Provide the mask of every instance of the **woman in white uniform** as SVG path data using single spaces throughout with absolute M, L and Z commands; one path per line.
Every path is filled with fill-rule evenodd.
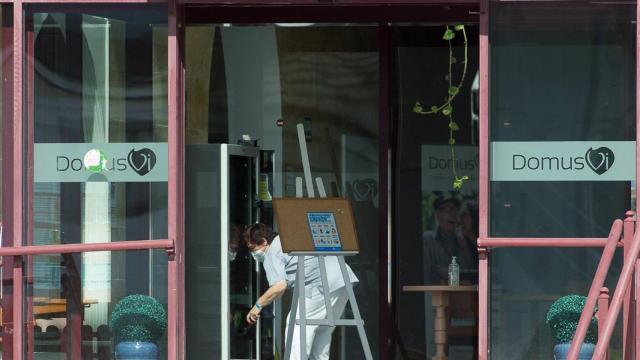
M 262 262 L 270 287 L 258 300 L 246 317 L 248 323 L 255 324 L 263 308 L 284 294 L 287 289 L 294 287 L 297 268 L 297 256 L 291 256 L 283 253 L 279 236 L 264 224 L 259 223 L 248 227 L 243 234 L 244 241 L 255 259 Z M 305 307 L 307 319 L 323 319 L 327 317 L 320 271 L 317 257 L 306 256 L 304 261 L 305 271 Z M 348 299 L 347 292 L 336 257 L 330 256 L 326 258 L 327 277 L 332 308 L 335 318 L 341 317 Z M 325 326 L 306 326 L 306 352 L 309 359 L 314 360 L 328 360 L 332 333 L 335 327 Z M 291 359 L 300 360 L 299 326 L 295 325 L 292 342 Z M 351 283 L 357 283 L 358 279 L 347 265 L 349 275 Z M 287 328 L 290 317 L 290 312 L 287 318 Z

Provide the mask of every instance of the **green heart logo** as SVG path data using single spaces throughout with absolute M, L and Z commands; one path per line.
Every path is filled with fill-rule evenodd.
M 615 160 L 615 156 L 611 149 L 605 147 L 601 147 L 596 149 L 590 148 L 586 151 L 585 157 L 587 164 L 596 174 L 601 175 L 607 171 L 611 168 Z

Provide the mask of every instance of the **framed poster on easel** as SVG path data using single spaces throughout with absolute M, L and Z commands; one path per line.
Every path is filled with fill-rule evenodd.
M 358 253 L 359 249 L 355 223 L 350 203 L 347 199 L 341 198 L 283 198 L 274 200 L 274 211 L 282 243 L 282 248 L 285 253 L 295 254 L 328 253 L 345 255 Z

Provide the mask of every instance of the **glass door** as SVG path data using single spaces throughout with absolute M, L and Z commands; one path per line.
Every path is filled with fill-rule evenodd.
M 26 358 L 58 359 L 109 358 L 116 352 L 124 351 L 127 342 L 142 341 L 155 348 L 161 358 L 167 358 L 169 260 L 167 250 L 175 246 L 168 239 L 168 202 L 167 25 L 166 6 L 146 6 L 74 7 L 35 5 L 25 7 L 24 59 L 25 89 L 24 157 L 27 161 L 23 175 L 27 186 L 24 201 L 25 235 L 22 243 L 24 254 L 24 292 L 23 296 L 25 347 L 21 350 Z M 136 316 L 145 319 L 134 324 Z
M 489 272 L 481 281 L 488 281 L 488 305 L 490 359 L 548 359 L 553 355 L 554 340 L 545 321 L 550 305 L 564 295 L 577 294 L 586 296 L 607 236 L 614 219 L 623 219 L 626 211 L 636 207 L 636 138 L 637 126 L 636 103 L 636 4 L 607 2 L 506 2 L 490 1 L 489 6 L 489 47 L 484 47 L 489 70 L 490 102 L 485 102 L 489 121 L 484 127 L 488 182 L 484 223 L 487 234 L 481 234 L 480 243 L 489 248 Z M 614 260 L 606 286 L 613 290 L 622 262 L 620 250 Z M 613 335 L 611 358 L 620 358 L 621 336 Z
M 256 301 L 256 294 L 260 289 L 258 278 L 260 272 L 243 242 L 242 232 L 246 226 L 257 221 L 257 164 L 260 150 L 256 147 L 224 144 L 188 146 L 186 154 L 187 204 L 187 255 L 192 259 L 187 266 L 187 330 L 195 334 L 188 342 L 193 354 L 203 354 L 213 351 L 224 358 L 237 359 L 254 359 L 259 349 L 260 331 L 245 323 L 245 316 Z
M 226 239 L 207 230 L 201 237 L 197 232 L 207 227 L 213 228 L 210 218 L 218 216 L 217 184 L 211 180 L 219 177 L 215 164 L 202 158 L 197 151 L 222 144 L 244 143 L 264 152 L 257 174 L 245 175 L 248 168 L 259 165 L 233 156 L 229 158 L 230 207 L 231 239 L 234 225 L 241 227 L 259 218 L 249 213 L 247 200 L 255 206 L 259 200 L 260 222 L 274 225 L 271 199 L 277 197 L 295 197 L 296 177 L 303 174 L 295 125 L 302 123 L 306 127 L 312 174 L 323 179 L 329 197 L 345 196 L 351 198 L 363 252 L 347 260 L 361 282 L 355 292 L 366 323 L 366 331 L 373 348 L 378 347 L 380 283 L 378 212 L 382 195 L 379 189 L 378 132 L 379 62 L 377 26 L 357 23 L 333 23 L 281 20 L 278 13 L 272 18 L 259 8 L 242 8 L 242 21 L 236 24 L 237 10 L 202 6 L 187 9 L 186 42 L 186 118 L 185 125 L 187 161 L 186 194 L 188 205 L 187 242 L 226 243 Z M 215 314 L 207 318 L 195 314 L 215 311 L 219 294 L 213 283 L 213 277 L 198 281 L 187 279 L 192 290 L 186 292 L 187 316 L 187 356 L 196 358 L 227 359 L 281 359 L 284 355 L 284 326 L 290 306 L 289 291 L 280 301 L 262 311 L 260 327 L 246 328 L 244 317 L 257 298 L 247 299 L 246 293 L 264 292 L 268 286 L 261 264 L 259 275 L 247 247 L 241 243 L 234 260 L 229 265 L 231 292 L 231 314 L 222 313 L 222 327 Z M 331 359 L 362 358 L 362 351 L 356 329 L 338 326 L 332 336 Z M 200 254 L 196 247 L 190 251 L 200 264 L 187 264 L 192 275 L 205 270 L 215 271 L 217 260 Z M 250 340 L 255 332 L 259 332 L 261 349 L 259 358 Z M 211 332 L 231 325 L 230 340 Z M 243 23 L 245 16 L 257 15 L 257 22 Z M 252 287 L 245 288 L 244 281 L 253 281 Z M 249 193 L 248 178 L 253 182 Z
M 479 28 L 476 22 L 445 24 L 394 24 L 391 28 L 394 61 L 393 78 L 396 92 L 392 98 L 393 121 L 396 132 L 393 179 L 394 187 L 394 232 L 397 268 L 395 293 L 398 340 L 397 359 L 429 358 L 472 359 L 476 357 L 478 336 L 478 308 L 477 297 L 478 271 L 477 240 L 478 236 L 479 152 L 478 115 L 478 48 Z M 454 256 L 459 266 L 459 286 L 449 286 L 449 266 Z M 418 287 L 421 291 L 412 291 L 407 287 Z

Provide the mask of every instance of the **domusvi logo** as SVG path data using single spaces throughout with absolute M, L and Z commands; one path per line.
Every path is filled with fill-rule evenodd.
M 96 181 L 134 182 L 148 182 L 167 181 L 167 143 L 118 143 L 96 144 L 72 143 L 70 144 L 34 144 L 34 182 L 73 182 Z
M 635 179 L 635 141 L 603 141 L 585 142 L 570 141 L 564 142 L 556 141 L 554 142 L 492 142 L 491 147 L 491 181 L 629 181 Z
M 150 172 L 154 167 L 156 163 L 156 157 L 155 153 L 151 150 L 147 148 L 143 148 L 139 150 L 132 149 L 129 153 L 127 157 L 128 162 L 135 172 L 141 176 L 143 176 Z
M 109 162 L 105 153 L 99 149 L 91 149 L 84 155 L 83 162 L 85 170 L 94 173 L 99 173 L 103 171 L 127 171 L 127 165 L 123 162 L 124 158 L 113 158 L 111 163 L 115 165 L 108 167 Z M 154 167 L 156 163 L 156 156 L 154 152 L 146 147 L 139 150 L 131 149 L 126 158 L 128 164 L 138 175 L 143 176 L 150 172 Z M 78 159 L 70 159 L 65 156 L 58 156 L 58 164 L 74 164 Z M 80 171 L 72 166 L 58 166 L 57 171 Z
M 583 156 L 574 157 L 570 156 L 528 156 L 521 154 L 513 154 L 512 158 L 513 170 L 522 170 L 526 168 L 530 170 L 582 170 L 586 161 L 587 166 L 597 174 L 601 175 L 610 169 L 614 162 L 615 156 L 612 150 L 606 147 L 600 147 L 596 149 L 590 147 Z
M 600 147 L 596 149 L 590 148 L 586 151 L 585 157 L 587 164 L 596 174 L 601 175 L 610 169 L 613 165 L 615 160 L 615 156 L 613 152 L 610 148 L 606 147 Z

